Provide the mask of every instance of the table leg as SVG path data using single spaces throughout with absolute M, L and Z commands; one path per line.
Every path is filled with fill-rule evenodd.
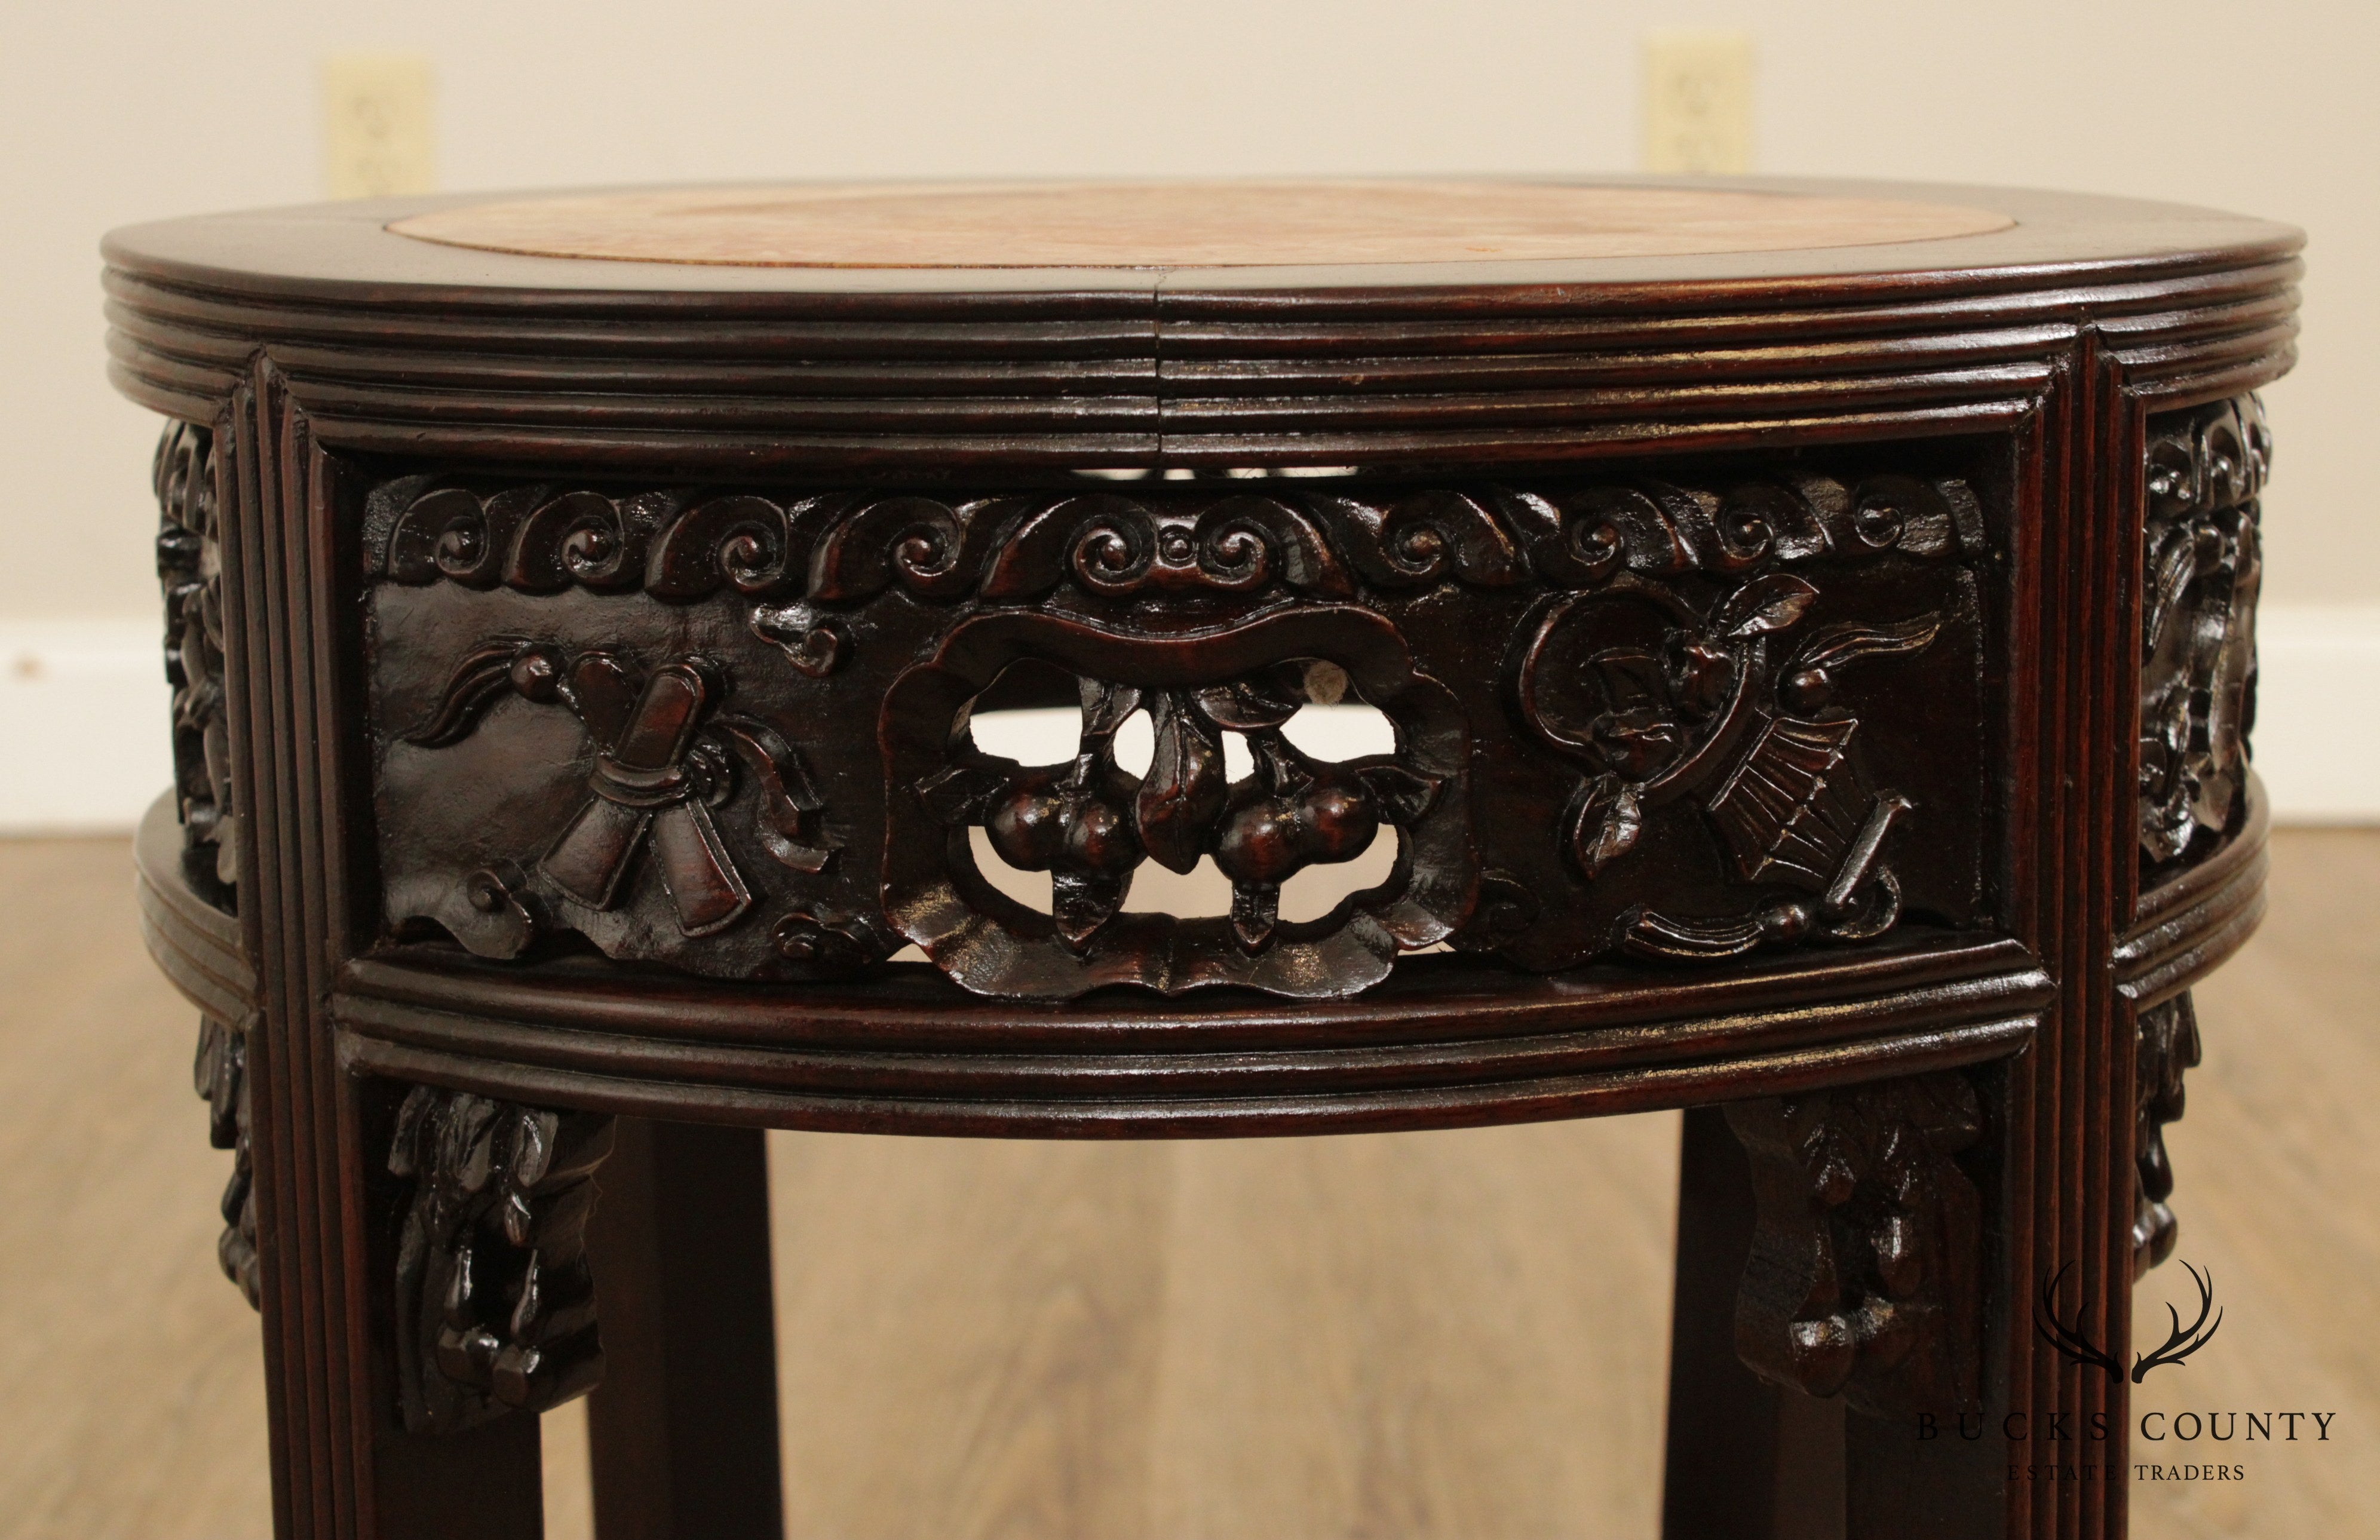
M 1755 1226 L 1755 1198 L 1747 1159 L 1720 1109 L 1687 1110 L 1682 1148 L 1662 1533 L 1670 1540 L 1837 1540 L 1844 1534 L 1844 1413 L 1840 1399 L 1820 1399 L 1763 1380 L 1745 1365 L 1736 1352 L 1737 1301 Z
M 603 1168 L 589 1245 L 598 1281 L 607 1368 L 589 1407 L 595 1521 L 599 1540 L 777 1540 L 782 1519 L 766 1153 L 762 1131 L 622 1118 L 616 1123 L 614 1152 Z
M 386 1432 L 375 1441 L 373 1464 L 377 1533 L 384 1540 L 533 1540 L 543 1534 L 540 1424 L 535 1414 L 513 1413 L 460 1432 L 439 1434 Z
M 2008 1305 L 2003 1207 L 2010 1122 L 2006 1074 L 1990 1068 L 1921 1074 L 1688 1113 L 1682 1156 L 1664 1526 L 1669 1536 L 1875 1540 L 1916 1534 L 1988 1540 L 2010 1533 Z
M 300 1336 L 298 1372 L 309 1406 L 365 1395 L 370 1419 L 370 1474 L 359 1494 L 370 1518 L 343 1513 L 339 1467 L 289 1462 L 290 1477 L 305 1476 L 332 1504 L 293 1512 L 283 1532 L 293 1536 L 373 1534 L 383 1540 L 531 1540 L 542 1532 L 540 1413 L 585 1391 L 603 1367 L 584 1241 L 596 1190 L 591 1177 L 611 1149 L 612 1120 L 598 1113 L 532 1107 L 431 1085 L 351 1082 L 345 1126 L 366 1132 L 367 1147 L 380 1152 L 351 1201 L 363 1224 L 371 1301 L 363 1315 L 384 1331 L 380 1352 L 340 1352 L 337 1335 Z M 269 1225 L 261 1233 L 268 1261 L 287 1239 Z

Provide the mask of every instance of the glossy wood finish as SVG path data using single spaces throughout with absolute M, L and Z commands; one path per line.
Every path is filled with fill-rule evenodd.
M 129 228 L 108 247 L 115 379 L 134 399 L 185 420 L 212 422 L 263 346 L 300 396 L 313 433 L 349 450 L 407 453 L 432 443 L 449 464 L 671 466 L 681 474 L 968 474 L 993 467 L 1499 465 L 1767 442 L 1888 438 L 2014 424 L 2065 375 L 2085 318 L 2106 362 L 2141 380 L 2196 377 L 2203 399 L 2229 393 L 2284 366 L 2293 333 L 2294 230 L 2170 205 L 1990 189 L 1776 182 L 1781 189 L 1931 199 L 1996 209 L 2020 221 L 2005 233 L 1905 247 L 1570 263 L 1393 264 L 1201 272 L 814 270 L 791 282 L 778 270 L 494 258 L 387 236 L 389 219 L 464 199 L 349 204 Z
M 1747 1540 L 1828 1540 L 1844 1533 L 1844 1406 L 1839 1399 L 1816 1399 L 1782 1388 L 1753 1373 L 1736 1352 L 1736 1301 L 1756 1224 L 1755 1195 L 1744 1154 L 1718 1108 L 1703 1108 L 1685 1114 L 1681 1153 L 1661 1528 L 1665 1536 L 1723 1535 Z
M 192 720 L 220 670 L 225 732 L 178 792 L 196 849 L 236 865 L 248 1138 L 286 1534 L 411 1533 L 422 1480 L 486 1493 L 488 1534 L 518 1522 L 517 1482 L 456 1447 L 442 1475 L 387 1394 L 385 1216 L 422 1189 L 387 1161 L 395 1088 L 433 1086 L 522 1209 L 504 1267 L 570 1263 L 578 1202 L 538 1151 L 593 1112 L 820 1127 L 1101 1136 L 1414 1127 L 1718 1103 L 1756 1158 L 1753 1266 L 1736 1303 L 1742 1355 L 1797 1394 L 1846 1394 L 1845 1510 L 1853 1534 L 1899 1534 L 1944 1508 L 1978 1534 L 2107 1535 L 2123 1527 L 2124 1485 L 2024 1484 L 1912 1456 L 1906 1416 L 1943 1393 L 1961 1406 L 2124 1420 L 2125 1387 L 2077 1376 L 2029 1333 L 2030 1279 L 2071 1264 L 2082 1329 L 2119 1341 L 2127 1328 L 2140 1155 L 2133 1010 L 2186 988 L 2252 924 L 2262 833 L 2230 741 L 2253 595 L 2253 498 L 2269 447 L 2246 393 L 2289 363 L 2294 233 L 2158 205 L 1933 190 L 2013 215 L 2010 230 L 1920 245 L 1670 260 L 1147 273 L 809 273 L 468 256 L 384 234 L 393 207 L 235 217 L 125 232 L 109 248 L 118 379 L 136 398 L 211 430 L 162 457 Z M 390 794 L 397 726 L 373 691 L 540 700 L 601 646 L 529 637 L 461 674 L 374 651 L 358 605 L 406 603 L 368 510 L 417 472 L 464 489 L 478 517 L 526 477 L 601 487 L 604 504 L 700 478 L 764 502 L 813 487 L 863 520 L 873 486 L 935 501 L 1045 496 L 1081 468 L 1334 467 L 1333 495 L 1422 485 L 1486 510 L 1508 480 L 1556 511 L 1542 540 L 1498 512 L 1556 614 L 1600 580 L 1560 564 L 1606 486 L 1705 486 L 1724 509 L 1730 477 L 1783 485 L 1825 455 L 1960 481 L 1980 516 L 1956 518 L 1973 708 L 1938 706 L 1932 729 L 1979 733 L 1905 787 L 1856 777 L 1838 843 L 1803 869 L 1829 893 L 1727 916 L 1663 897 L 1700 869 L 1677 843 L 1704 794 L 1654 824 L 1661 752 L 1588 758 L 1569 812 L 1550 789 L 1499 795 L 1510 754 L 1395 766 L 1509 841 L 1542 829 L 1543 877 L 1500 890 L 1459 841 L 1428 859 L 1470 956 L 1402 961 L 1373 992 L 1295 1002 L 1227 992 L 1002 1004 L 895 964 L 856 985 L 802 981 L 842 919 L 799 934 L 792 976 L 486 947 L 492 963 L 395 926 L 381 882 L 426 794 Z M 1611 741 L 1698 719 L 1730 679 L 1784 691 L 1760 650 L 1835 579 L 1737 563 L 1719 536 L 1669 602 L 1695 661 L 1659 687 L 1692 704 L 1610 723 Z M 449 1321 L 438 1347 L 493 1415 L 596 1368 L 568 1300 L 550 1313 Z M 1102 621 L 1129 689 L 1185 693 L 1264 663 L 1256 632 L 1341 623 L 1291 593 L 1278 620 L 1238 612 L 1212 642 L 1156 639 L 1172 598 Z M 1973 862 L 1973 894 L 1875 934 L 1854 897 L 1908 805 L 1953 819 L 1925 856 Z M 1578 882 L 1650 882 L 1618 942 L 1530 959 L 1494 916 L 1519 893 L 1569 901 Z M 174 849 L 149 859 L 152 933 L 193 982 L 226 896 Z M 619 685 L 707 700 L 703 665 L 658 654 L 666 595 L 637 593 L 610 613 L 643 615 Z M 646 763 L 601 727 L 605 805 L 689 807 L 677 761 Z M 1534 699 L 1528 676 L 1487 661 L 1448 671 L 1472 743 Z M 1859 656 L 1929 655 L 1944 627 L 1873 597 L 1845 599 Z M 867 646 L 1002 621 L 991 580 L 947 620 L 897 634 L 903 597 L 836 616 Z M 1402 626 L 1421 638 L 1513 624 L 1441 576 Z M 499 873 L 443 926 L 504 931 L 547 901 Z M 710 909 L 669 891 L 687 940 L 737 916 L 724 854 Z M 2183 779 L 2180 822 L 2146 838 L 2143 772 Z M 932 737 L 903 696 L 880 729 L 889 768 Z M 611 920 L 613 868 L 578 923 L 599 951 L 635 953 Z M 1804 1135 L 1849 1142 L 1847 1187 L 1803 1168 Z M 1853 497 L 1810 551 L 1855 551 L 1870 504 Z M 2146 646 L 2175 616 L 2203 616 L 2214 654 Z M 1394 670 L 1322 649 L 1366 693 L 1396 698 Z M 974 988 L 1035 993 L 947 950 L 935 960 Z M 1212 728 L 1271 732 L 1240 705 L 1198 705 Z M 801 603 L 857 603 L 814 561 Z M 807 826 L 787 815 L 776 859 L 802 870 Z M 1725 1424 L 1725 1376 L 1685 1377 Z M 1658 856 L 1609 879 L 1643 827 Z M 1917 1273 L 1887 1255 L 1901 1233 L 1923 1237 Z M 1840 711 L 1792 753 L 1850 737 Z M 1867 741 L 1925 740 L 1923 713 Z M 799 694 L 762 702 L 792 732 Z M 557 783 L 539 806 L 595 806 Z M 1801 673 L 1852 653 L 1795 652 Z
M 625 1119 L 618 1126 L 589 1245 L 603 1289 L 605 1379 L 589 1400 L 589 1428 L 599 1540 L 665 1540 L 674 1535 L 718 1536 L 720 1540 L 772 1540 L 783 1533 L 766 1154 L 758 1131 Z
M 1657 1533 L 1680 1119 L 1662 1114 L 1474 1130 L 1283 1141 L 993 1142 L 771 1135 L 790 1533 L 878 1540 L 1012 1529 L 1067 1540 L 1175 1534 L 1334 1535 L 1388 1521 L 1416 1540 L 1586 1540 Z M 216 1197 L 231 1157 L 206 1149 L 185 1060 L 190 1008 L 143 955 L 128 839 L 0 841 L 0 972 L 12 985 L 4 1074 L 11 1117 L 0 1207 L 0 1493 L 33 1534 L 253 1540 L 271 1532 L 258 1318 L 215 1269 Z M 2261 1443 L 2249 1484 L 2136 1483 L 2136 1534 L 2234 1533 L 2257 1540 L 2380 1532 L 2380 1494 L 2362 1479 L 2359 1428 L 2380 1428 L 2380 1388 L 2336 1323 L 2380 1315 L 2380 1288 L 2358 1239 L 2380 1207 L 2380 1152 L 2362 1136 L 2380 1055 L 2367 1024 L 2380 974 L 2380 831 L 2277 829 L 2268 916 L 2252 944 L 2194 988 L 2207 1061 L 2190 1075 L 2189 1115 L 2168 1130 L 2184 1231 L 2178 1256 L 2214 1272 L 2226 1321 L 2213 1347 L 2135 1389 L 2134 1414 L 2237 1407 L 2337 1409 L 2331 1442 Z M 542 1418 L 551 1540 L 589 1540 L 583 1400 Z M 2190 1278 L 2169 1263 L 2138 1285 L 2139 1346 L 2163 1339 L 2166 1303 L 2192 1304 Z

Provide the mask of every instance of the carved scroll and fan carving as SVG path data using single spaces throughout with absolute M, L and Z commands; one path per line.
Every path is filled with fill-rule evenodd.
M 1939 781 L 1879 787 L 1864 762 L 1866 746 L 1900 724 L 1864 727 L 1855 688 L 1864 673 L 1926 652 L 1954 622 L 1972 624 L 1973 592 L 1932 587 L 1925 608 L 1903 599 L 1878 601 L 1858 565 L 1888 555 L 1905 585 L 1908 563 L 1947 564 L 1983 546 L 1981 514 L 1963 483 L 1881 476 L 1855 487 L 1751 485 L 1717 497 L 1659 483 L 1597 500 L 1570 527 L 1580 587 L 1543 608 L 1512 665 L 1517 709 L 1538 737 L 1579 768 L 1563 817 L 1563 850 L 1575 872 L 1594 881 L 1623 869 L 1662 808 L 1700 806 L 1736 882 L 1775 896 L 1715 914 L 1681 913 L 1664 897 L 1629 906 L 1615 927 L 1620 946 L 1635 956 L 1683 962 L 1726 957 L 1773 943 L 1868 940 L 1894 928 L 1904 903 L 1886 843 Z M 1828 614 L 1828 590 L 1843 572 L 1863 596 L 1856 618 Z
M 2271 443 L 2259 400 L 2248 394 L 2216 406 L 2153 418 L 2146 459 L 2147 513 L 2143 541 L 2143 643 L 2138 826 L 2143 863 L 2151 871 L 2201 855 L 2234 826 L 2244 811 L 2255 685 L 2254 612 L 2261 577 L 2258 499 L 2270 464 Z
M 819 842 L 820 804 L 798 754 L 766 722 L 719 708 L 730 689 L 722 669 L 699 654 L 672 659 L 649 671 L 609 649 L 572 652 L 532 640 L 498 637 L 462 658 L 430 714 L 403 737 L 406 743 L 435 750 L 465 741 L 495 699 L 509 695 L 531 703 L 563 707 L 585 727 L 593 757 L 584 795 L 536 852 L 475 870 L 454 891 L 426 892 L 417 903 L 473 951 L 497 958 L 518 955 L 536 931 L 532 904 L 599 916 L 620 905 L 624 880 L 641 855 L 658 883 L 678 934 L 691 940 L 718 932 L 739 920 L 753 904 L 753 892 L 723 840 L 713 811 L 747 783 L 753 838 L 769 858 L 795 872 L 814 875 L 827 868 L 834 853 Z
M 1693 963 L 1775 943 L 1864 941 L 1918 916 L 1957 926 L 1982 913 L 1985 506 L 1940 452 L 1899 449 L 1851 475 L 1743 464 L 1532 487 L 1393 488 L 1259 477 L 993 494 L 627 491 L 401 477 L 370 489 L 363 515 L 382 896 L 399 942 L 441 931 L 487 957 L 536 956 L 577 936 L 608 954 L 732 978 L 819 978 L 869 965 L 908 940 L 970 988 L 1044 996 L 1125 982 L 1167 990 L 1231 982 L 1299 996 L 1349 993 L 1379 979 L 1400 952 L 1442 942 L 1541 970 L 1620 953 Z M 1283 734 L 1318 665 L 1390 721 L 1395 751 L 1364 762 L 1320 760 Z M 1059 767 L 995 762 L 970 737 L 970 712 L 1065 702 L 1084 711 L 1076 752 Z M 1230 916 L 1180 917 L 1135 910 L 1131 874 L 1147 862 L 1179 871 L 1210 858 L 1233 888 Z M 1392 873 L 1326 916 L 1282 917 L 1284 881 L 1393 840 Z M 979 837 L 1011 867 L 1050 874 L 1051 903 L 1034 912 L 986 883 L 971 852 Z M 1138 711 L 1153 723 L 1157 761 L 1135 776 L 1114 761 L 1117 723 Z M 1225 776 L 1224 747 L 1245 747 L 1249 771 Z M 1038 669 L 1030 700 L 1002 673 Z

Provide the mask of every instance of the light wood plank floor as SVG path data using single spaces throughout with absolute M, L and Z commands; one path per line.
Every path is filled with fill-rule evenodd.
M 1248 1143 L 1084 1146 L 779 1135 L 772 1144 L 791 1532 L 832 1540 L 1303 1540 L 1652 1535 L 1657 1513 L 1674 1117 L 1490 1131 Z M 187 1072 L 194 1024 L 140 952 L 122 843 L 0 842 L 0 1536 L 236 1540 L 269 1530 L 254 1318 L 214 1269 L 215 1200 L 229 1158 L 208 1149 Z M 2208 1053 L 2170 1144 L 2180 1174 L 2181 1255 L 2213 1270 L 2227 1316 L 2216 1344 L 2143 1387 L 2144 1408 L 2333 1411 L 2329 1443 L 2168 1446 L 2171 1461 L 2245 1463 L 2245 1482 L 2140 1485 L 2134 1534 L 2168 1536 L 2380 1534 L 2380 1141 L 2372 1137 L 2380 1094 L 2380 834 L 2287 832 L 2277 840 L 2272 914 L 2260 939 L 2200 996 Z M 571 1408 L 548 1419 L 550 1534 L 587 1534 L 583 1419 Z M 2188 1287 L 2170 1266 L 2145 1285 L 2144 1316 Z

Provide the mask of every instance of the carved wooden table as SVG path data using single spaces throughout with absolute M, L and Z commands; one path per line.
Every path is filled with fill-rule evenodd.
M 537 1412 L 589 1388 L 603 1534 L 775 1534 L 778 1518 L 762 1127 L 1080 1138 L 1318 1134 L 1686 1109 L 1666 1521 L 1670 1535 L 2120 1534 L 2131 1281 L 2174 1244 L 2161 1132 L 2198 1049 L 2187 989 L 2256 923 L 2264 825 L 2246 757 L 2265 430 L 2252 392 L 2291 360 L 2295 232 L 2171 205 L 1960 188 L 1471 184 L 766 188 L 334 206 L 144 225 L 107 244 L 115 381 L 172 420 L 156 460 L 178 781 L 139 842 L 151 946 L 204 1016 L 198 1075 L 234 1164 L 222 1261 L 262 1313 L 281 1534 L 522 1535 L 539 1527 Z M 993 753 L 995 712 L 1067 705 L 1081 725 L 1041 766 Z M 1134 876 L 1213 864 L 1229 912 L 1135 909 Z M 1325 753 L 1313 729 L 1357 712 L 1378 727 L 1369 754 Z

